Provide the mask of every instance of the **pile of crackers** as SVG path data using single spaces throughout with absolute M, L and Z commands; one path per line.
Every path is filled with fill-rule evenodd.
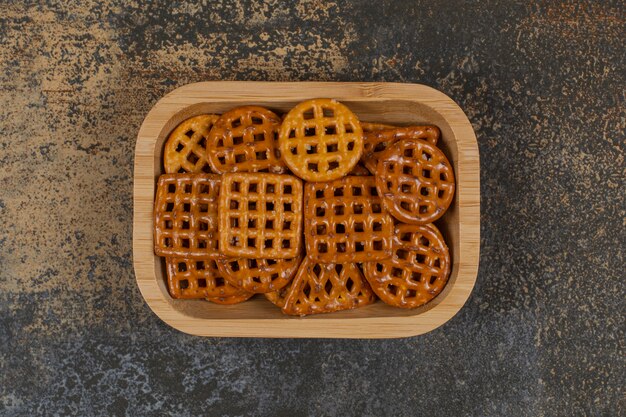
M 348 107 L 334 99 L 313 99 L 298 104 L 281 118 L 270 110 L 257 106 L 238 107 L 220 115 L 199 115 L 183 121 L 168 137 L 163 155 L 165 173 L 158 178 L 154 210 L 154 234 L 155 254 L 165 258 L 169 295 L 181 299 L 203 299 L 220 304 L 237 304 L 261 293 L 286 314 L 299 316 L 357 308 L 374 303 L 377 298 L 392 306 L 406 308 L 422 306 L 438 295 L 447 283 L 451 266 L 449 248 L 434 223 L 449 209 L 455 193 L 454 173 L 449 161 L 437 144 L 441 134 L 437 126 L 425 125 L 400 127 L 360 121 Z

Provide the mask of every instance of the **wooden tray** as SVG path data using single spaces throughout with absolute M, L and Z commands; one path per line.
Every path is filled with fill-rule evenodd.
M 168 94 L 155 105 L 144 120 L 138 135 L 135 154 L 133 255 L 137 283 L 148 305 L 166 323 L 183 332 L 204 336 L 245 337 L 373 338 L 407 337 L 421 334 L 437 328 L 453 317 L 465 303 L 475 283 L 479 256 L 480 208 L 479 157 L 475 134 L 464 112 L 446 95 L 429 87 L 416 84 L 324 82 L 203 82 L 183 86 Z M 259 105 L 285 113 L 298 102 L 317 97 L 336 98 L 351 108 L 361 120 L 398 124 L 430 123 L 438 126 L 442 131 L 441 147 L 453 163 L 457 184 L 456 196 L 452 206 L 443 218 L 437 222 L 450 247 L 453 264 L 449 282 L 441 294 L 425 306 L 411 310 L 392 308 L 381 302 L 359 309 L 302 318 L 285 316 L 261 295 L 246 302 L 232 306 L 217 305 L 203 300 L 175 300 L 170 297 L 165 285 L 164 261 L 153 253 L 153 205 L 156 179 L 162 172 L 162 152 L 167 135 L 184 119 L 203 113 L 222 113 L 238 105 Z

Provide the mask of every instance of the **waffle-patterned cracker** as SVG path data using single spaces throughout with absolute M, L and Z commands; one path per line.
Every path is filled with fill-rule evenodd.
M 277 173 L 284 173 L 286 169 L 277 148 L 277 138 L 281 120 L 276 114 L 262 107 L 256 106 L 246 106 L 233 109 L 223 114 L 216 122 L 208 137 L 207 158 L 214 172 L 220 173 L 233 172 L 257 172 L 261 171 Z
M 229 173 L 223 175 L 218 209 L 219 213 L 220 249 L 227 256 L 238 258 L 269 259 L 289 259 L 297 257 L 301 251 L 302 219 L 302 181 L 294 176 L 263 173 Z
M 374 177 L 349 176 L 329 183 L 305 183 L 304 211 L 305 215 L 305 241 L 307 254 L 313 261 L 325 263 L 362 262 L 391 257 L 391 241 L 393 230 L 393 219 L 383 208 L 382 201 L 378 194 Z
M 279 138 L 279 146 L 283 160 L 294 174 L 307 181 L 330 181 L 347 175 L 357 163 L 362 154 L 363 142 L 363 133 L 357 117 L 344 105 L 333 99 L 315 99 L 300 103 L 291 110 L 285 118 L 280 129 Z
M 386 129 L 373 130 L 364 134 L 364 148 L 362 160 L 366 167 L 372 174 L 376 174 L 377 163 L 379 155 L 395 142 L 405 139 L 423 139 L 436 146 L 440 135 L 440 131 L 438 127 L 429 125 L 422 126 L 411 126 Z
M 424 224 L 433 222 L 442 216 L 450 205 L 454 196 L 455 186 L 454 174 L 451 165 L 446 157 L 440 149 L 428 142 L 417 139 L 407 139 L 396 142 L 380 155 L 376 171 L 376 184 L 386 209 L 396 218 L 402 222 L 416 224 Z
M 433 224 L 419 225 L 398 224 L 395 229 L 393 243 L 393 256 L 386 260 L 364 263 L 363 267 L 365 276 L 375 293 L 386 303 L 393 306 L 405 308 L 413 308 L 421 306 L 431 300 L 439 294 L 445 286 L 448 280 L 451 264 L 449 250 L 439 230 Z
M 305 257 L 291 285 L 285 289 L 278 292 L 266 294 L 267 298 L 282 309 L 285 314 L 302 316 L 311 314 L 326 313 L 360 307 L 373 303 L 376 298 L 369 285 L 355 263 L 336 264 L 318 264 Z
M 236 302 L 244 301 L 252 296 L 253 294 L 232 285 L 226 280 L 224 276 L 218 269 L 215 260 L 211 259 L 195 260 L 171 258 L 166 258 L 166 265 L 168 290 L 173 299 L 200 299 L 205 298 L 211 301 L 224 304 L 232 304 Z
M 213 174 L 163 174 L 158 179 L 154 213 L 155 218 L 154 233 L 155 255 L 167 257 L 200 259 L 209 258 L 214 259 L 219 257 L 217 217 L 218 199 L 220 184 L 220 176 Z
M 169 136 L 164 149 L 164 168 L 166 173 L 211 173 L 210 167 L 206 158 L 206 152 L 207 140 L 209 133 L 219 116 L 211 114 L 197 116 L 187 119 L 178 125 Z
M 227 258 L 218 260 L 217 264 L 219 269 L 230 283 L 235 286 L 254 293 L 266 293 L 279 290 L 287 285 L 291 281 L 301 262 L 302 256 L 291 259 L 263 259 Z

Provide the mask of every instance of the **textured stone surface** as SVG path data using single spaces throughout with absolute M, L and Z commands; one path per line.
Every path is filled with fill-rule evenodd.
M 501 2 L 306 1 L 294 2 L 220 1 L 197 5 L 178 2 L 151 5 L 108 1 L 1 2 L 0 15 L 0 415 L 204 415 L 511 416 L 624 416 L 625 334 L 624 254 L 626 217 L 624 201 L 625 155 L 625 8 L 621 1 L 525 4 Z M 177 87 L 197 80 L 347 80 L 420 82 L 444 91 L 463 107 L 476 129 L 481 153 L 482 231 L 481 263 L 477 285 L 465 308 L 444 327 L 417 338 L 378 341 L 213 339 L 191 337 L 168 328 L 146 307 L 134 282 L 131 245 L 133 149 L 135 137 L 143 117 L 159 97 Z

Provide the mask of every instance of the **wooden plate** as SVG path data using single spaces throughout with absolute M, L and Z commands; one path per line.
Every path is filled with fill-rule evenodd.
M 148 305 L 166 323 L 183 332 L 204 336 L 243 337 L 373 338 L 388 338 L 414 336 L 433 330 L 452 318 L 468 299 L 476 279 L 479 255 L 480 212 L 479 157 L 475 134 L 464 112 L 446 95 L 429 87 L 417 84 L 322 82 L 203 82 L 183 86 L 166 95 L 154 106 L 145 119 L 139 132 L 135 151 L 133 256 L 137 283 Z M 222 113 L 239 105 L 260 105 L 279 112 L 286 112 L 301 100 L 330 96 L 341 101 L 357 114 L 361 120 L 402 125 L 420 123 L 436 124 L 442 131 L 440 145 L 453 164 L 457 181 L 456 195 L 450 209 L 437 223 L 450 247 L 453 264 L 449 282 L 441 294 L 423 307 L 411 310 L 393 308 L 380 302 L 360 309 L 301 318 L 285 316 L 262 296 L 256 296 L 244 303 L 232 306 L 217 305 L 203 300 L 175 300 L 170 297 L 165 285 L 164 261 L 153 253 L 153 205 L 156 179 L 162 172 L 162 152 L 167 135 L 184 119 L 204 113 Z

